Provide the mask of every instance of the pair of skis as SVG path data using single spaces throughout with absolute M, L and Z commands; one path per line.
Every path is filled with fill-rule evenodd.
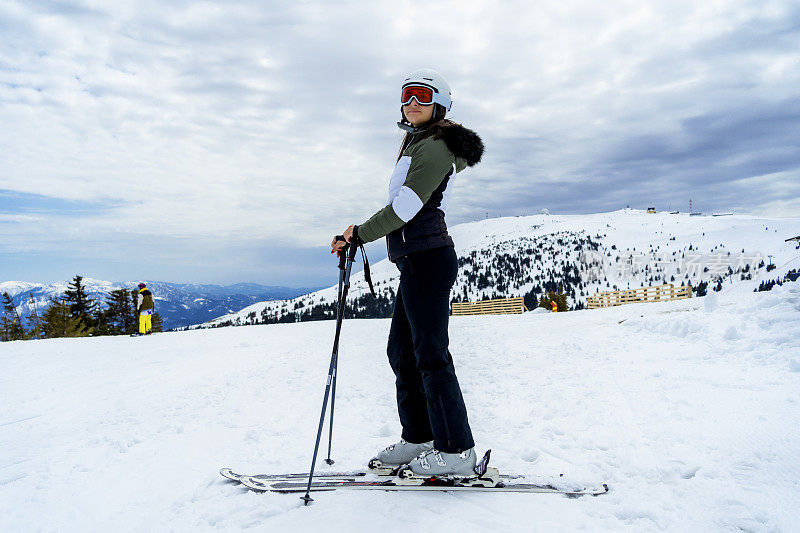
M 365 471 L 337 472 L 326 472 L 316 473 L 310 487 L 311 492 L 341 490 L 420 491 L 457 491 L 543 493 L 554 493 L 573 497 L 603 494 L 609 490 L 606 484 L 596 487 L 587 487 L 559 488 L 549 484 L 521 483 L 522 476 L 501 475 L 496 468 L 488 467 L 489 451 L 476 467 L 475 476 L 421 477 L 404 470 L 392 475 L 380 475 Z M 228 468 L 222 468 L 219 473 L 224 477 L 257 492 L 298 493 L 309 490 L 307 479 L 310 473 L 269 474 L 247 475 L 238 473 Z

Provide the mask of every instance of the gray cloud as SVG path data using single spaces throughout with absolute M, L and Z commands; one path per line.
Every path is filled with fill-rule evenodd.
M 230 240 L 249 266 L 238 271 L 256 272 L 264 258 L 246 250 L 314 248 L 348 224 L 362 221 L 381 206 L 401 133 L 393 126 L 399 115 L 398 82 L 407 71 L 426 64 L 444 72 L 454 89 L 454 118 L 482 134 L 487 148 L 483 163 L 459 177 L 448 217 L 452 223 L 490 216 L 536 212 L 542 207 L 573 214 L 630 206 L 685 206 L 691 193 L 706 211 L 735 209 L 788 215 L 797 205 L 800 176 L 797 88 L 800 84 L 800 7 L 791 1 L 740 1 L 711 5 L 683 2 L 553 4 L 450 2 L 428 5 L 421 18 L 391 2 L 294 2 L 276 3 L 171 1 L 124 4 L 103 8 L 83 2 L 5 2 L 0 8 L 0 118 L 0 189 L 110 206 L 83 214 L 49 213 L 20 227 L 13 203 L 0 210 L 10 213 L 0 224 L 1 250 L 90 247 L 92 242 L 127 242 L 156 238 L 164 255 L 172 238 L 225 254 Z M 194 257 L 189 244 L 172 248 Z

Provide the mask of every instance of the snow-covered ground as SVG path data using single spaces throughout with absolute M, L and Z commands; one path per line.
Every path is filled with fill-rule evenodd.
M 304 509 L 297 495 L 255 494 L 225 482 L 216 472 L 222 465 L 253 472 L 306 471 L 310 460 L 330 353 L 333 321 L 164 333 L 144 338 L 114 337 L 0 343 L 0 531 L 189 531 L 250 529 L 256 531 L 605 531 L 609 530 L 730 531 L 799 531 L 800 519 L 800 283 L 789 283 L 770 292 L 730 291 L 690 300 L 557 314 L 541 313 L 494 317 L 456 317 L 451 321 L 451 345 L 479 449 L 493 448 L 493 462 L 501 471 L 523 473 L 538 481 L 563 471 L 566 479 L 609 483 L 612 491 L 602 496 L 571 499 L 557 495 L 351 492 L 319 493 L 313 505 Z M 389 320 L 352 320 L 344 323 L 334 438 L 334 469 L 356 469 L 399 435 L 392 376 L 384 352 Z

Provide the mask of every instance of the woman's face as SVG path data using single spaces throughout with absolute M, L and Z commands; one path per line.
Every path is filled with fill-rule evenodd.
M 421 105 L 414 99 L 407 105 L 403 106 L 403 113 L 410 123 L 416 127 L 426 123 L 433 117 L 434 105 Z

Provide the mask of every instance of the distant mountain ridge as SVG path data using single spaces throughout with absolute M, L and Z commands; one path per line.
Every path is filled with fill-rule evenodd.
M 317 290 L 315 287 L 303 288 L 294 288 L 279 286 L 270 286 L 253 283 L 239 283 L 226 286 L 210 284 L 187 284 L 153 281 L 146 283 L 153 293 L 157 311 L 162 317 L 165 329 L 171 329 L 206 321 L 223 314 L 230 313 L 259 301 L 283 300 Z M 0 294 L 7 292 L 13 299 L 18 312 L 24 320 L 36 310 L 41 314 L 51 298 L 62 296 L 69 283 L 65 281 L 49 284 L 14 281 L 0 282 Z M 114 282 L 83 277 L 83 282 L 90 297 L 104 307 L 107 296 L 112 290 L 123 288 L 131 290 L 137 287 L 139 281 L 123 282 Z M 32 294 L 35 303 L 29 302 Z

